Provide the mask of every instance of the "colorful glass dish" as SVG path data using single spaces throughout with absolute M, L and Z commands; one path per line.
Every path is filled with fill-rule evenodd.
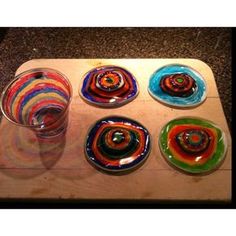
M 159 101 L 171 106 L 180 107 L 189 107 L 196 106 L 202 103 L 206 98 L 206 84 L 202 76 L 198 72 L 187 66 L 174 64 L 175 65 L 171 65 L 165 66 L 157 70 L 151 77 L 149 81 L 148 91 L 152 97 Z
M 93 125 L 88 134 L 85 147 L 85 152 L 88 160 L 97 167 L 103 170 L 113 172 L 130 170 L 138 166 L 146 160 L 150 150 L 150 135 L 146 128 L 139 123 L 133 120 L 124 117 L 116 116 L 111 116 L 102 119 L 98 121 Z
M 223 131 L 216 125 L 210 121 L 204 119 L 193 117 L 182 117 L 170 121 L 162 128 L 159 139 L 159 145 L 162 153 L 168 162 L 174 166 L 186 172 L 195 174 L 199 173 L 203 173 L 211 171 L 215 169 L 221 164 L 224 159 L 227 149 L 227 145 L 225 135 Z
M 104 107 L 111 107 L 120 106 L 131 101 L 137 96 L 139 91 L 137 81 L 131 73 L 125 69 L 117 66 L 102 66 L 93 69 L 86 73 L 83 78 L 82 85 L 80 91 L 80 96 L 88 102 L 92 104 Z

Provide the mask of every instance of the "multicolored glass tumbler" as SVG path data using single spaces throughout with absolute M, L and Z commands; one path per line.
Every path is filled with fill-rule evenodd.
M 1 104 L 0 104 L 2 112 L 7 119 L 14 124 L 29 128 L 35 132 L 38 137 L 47 138 L 58 136 L 66 132 L 68 120 L 68 110 L 72 96 L 72 87 L 67 77 L 54 69 L 44 68 L 33 69 L 28 70 L 16 76 L 5 88 L 1 97 Z

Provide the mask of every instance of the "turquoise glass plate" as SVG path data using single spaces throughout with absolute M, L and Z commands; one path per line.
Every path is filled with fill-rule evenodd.
M 161 68 L 154 72 L 150 78 L 148 88 L 150 95 L 155 99 L 167 105 L 178 107 L 193 107 L 198 105 L 202 103 L 206 98 L 206 83 L 203 77 L 195 70 L 187 66 L 178 64 L 171 64 L 173 65 L 168 65 Z

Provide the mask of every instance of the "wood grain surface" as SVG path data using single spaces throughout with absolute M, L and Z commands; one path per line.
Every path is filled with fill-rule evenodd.
M 140 199 L 173 200 L 212 200 L 231 201 L 231 139 L 212 71 L 204 62 L 193 59 L 39 59 L 29 61 L 20 66 L 16 74 L 32 68 L 45 67 L 56 69 L 65 74 L 73 85 L 73 99 L 70 107 L 69 124 L 65 139 L 51 144 L 40 143 L 31 130 L 11 124 L 3 117 L 0 126 L 0 198 L 15 198 L 90 199 Z M 161 129 L 168 121 L 177 117 L 190 115 L 208 119 L 219 125 L 226 134 L 228 149 L 225 160 L 221 166 L 213 173 L 201 176 L 187 175 L 172 168 L 165 160 L 161 154 L 158 145 L 158 137 Z M 84 154 L 84 144 L 86 135 L 90 126 L 99 119 L 109 115 L 120 115 L 129 117 L 142 123 L 149 131 L 151 135 L 152 148 L 149 157 L 141 167 L 130 173 L 121 176 L 107 174 L 99 171 L 88 163 Z M 197 70 L 205 78 L 207 85 L 207 100 L 202 104 L 194 108 L 178 109 L 166 106 L 153 99 L 148 93 L 147 88 L 150 75 L 160 67 L 171 63 L 178 63 L 187 65 Z M 84 102 L 78 94 L 82 76 L 89 70 L 99 65 L 118 65 L 126 68 L 135 76 L 139 84 L 140 92 L 135 100 L 121 107 L 111 109 L 95 107 Z

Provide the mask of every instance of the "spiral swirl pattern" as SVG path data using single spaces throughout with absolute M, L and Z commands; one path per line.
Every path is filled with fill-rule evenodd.
M 181 74 L 175 74 L 167 76 L 161 79 L 160 84 L 162 90 L 167 93 L 174 96 L 183 97 L 187 97 L 193 94 L 197 86 L 195 80 L 190 76 L 186 74 Z
M 202 129 L 186 129 L 176 135 L 176 140 L 182 150 L 188 153 L 200 153 L 207 149 L 212 139 L 206 131 Z
M 87 137 L 86 149 L 86 153 L 89 160 L 98 167 L 104 170 L 111 171 L 117 171 L 126 170 L 136 166 L 146 159 L 149 152 L 150 146 L 150 136 L 148 132 L 142 125 L 137 122 L 127 118 L 114 116 L 116 117 L 109 117 L 98 121 L 92 128 L 89 133 Z
M 137 82 L 133 75 L 129 72 L 121 67 L 113 66 L 104 66 L 102 67 L 98 67 L 88 72 L 84 77 L 81 89 L 81 94 L 84 99 L 89 102 L 101 106 L 115 106 L 123 104 L 128 102 L 132 100 L 137 96 L 138 92 L 138 87 Z

